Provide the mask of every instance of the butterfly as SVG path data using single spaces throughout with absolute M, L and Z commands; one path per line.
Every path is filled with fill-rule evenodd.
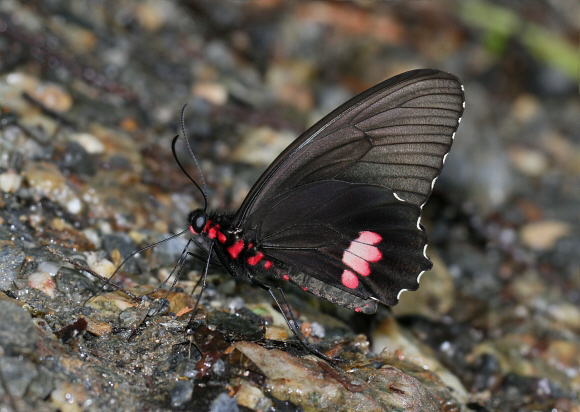
M 206 271 L 213 252 L 232 276 L 247 279 L 273 293 L 267 283 L 269 279 L 291 282 L 309 293 L 355 311 L 370 314 L 376 312 L 379 302 L 388 306 L 396 305 L 403 290 L 418 290 L 421 275 L 433 266 L 426 254 L 427 238 L 425 229 L 420 223 L 422 210 L 442 169 L 458 128 L 465 107 L 464 88 L 456 76 L 439 70 L 421 69 L 403 73 L 384 81 L 349 100 L 304 132 L 279 155 L 256 182 L 235 214 L 207 211 L 207 191 L 190 178 L 204 195 L 205 206 L 190 213 L 188 217 L 189 232 L 205 240 L 208 252 Z

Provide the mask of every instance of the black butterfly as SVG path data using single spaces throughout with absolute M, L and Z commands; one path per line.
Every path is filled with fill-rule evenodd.
M 188 219 L 189 231 L 208 240 L 210 257 L 213 250 L 223 265 L 232 275 L 248 279 L 272 292 L 261 279 L 272 278 L 288 281 L 317 296 L 356 311 L 371 314 L 377 310 L 377 301 L 393 307 L 403 290 L 418 290 L 420 276 L 433 266 L 425 253 L 427 241 L 425 230 L 420 221 L 422 208 L 432 191 L 451 146 L 465 106 L 463 86 L 454 75 L 436 70 L 424 69 L 406 72 L 385 81 L 358 95 L 329 114 L 295 140 L 268 168 L 254 185 L 236 214 L 207 213 L 206 207 L 190 212 Z
M 437 70 L 423 69 L 410 71 L 391 78 L 363 92 L 329 114 L 295 140 L 268 168 L 254 185 L 236 214 L 207 213 L 207 191 L 201 170 L 186 138 L 187 146 L 200 172 L 204 190 L 189 176 L 178 159 L 175 147 L 178 136 L 173 139 L 172 150 L 178 165 L 203 194 L 205 206 L 188 215 L 188 230 L 193 234 L 171 274 L 176 282 L 188 256 L 206 259 L 202 294 L 213 253 L 232 275 L 249 280 L 268 291 L 278 305 L 282 308 L 267 281 L 273 279 L 288 281 L 317 296 L 358 312 L 373 314 L 377 309 L 377 301 L 389 306 L 395 306 L 402 291 L 418 289 L 420 276 L 433 266 L 426 254 L 427 236 L 420 222 L 422 208 L 430 195 L 448 154 L 465 107 L 463 86 L 454 75 Z M 205 238 L 207 246 L 207 259 L 188 251 L 191 241 L 203 247 L 196 239 L 197 235 Z M 331 360 L 305 342 L 300 332 L 281 309 L 290 328 L 308 349 L 324 359 Z M 130 254 L 115 272 L 132 256 L 183 234 L 186 230 L 162 241 Z M 193 310 L 195 315 L 199 298 Z M 114 274 L 101 287 L 107 285 Z

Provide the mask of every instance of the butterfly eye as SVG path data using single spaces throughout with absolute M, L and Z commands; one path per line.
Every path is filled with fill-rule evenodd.
M 192 233 L 197 234 L 201 233 L 205 226 L 207 221 L 207 217 L 205 213 L 201 210 L 197 210 L 192 212 L 191 212 L 188 218 L 188 222 L 189 228 Z

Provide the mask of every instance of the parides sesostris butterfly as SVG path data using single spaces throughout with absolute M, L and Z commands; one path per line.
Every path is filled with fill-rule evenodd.
M 205 207 L 189 213 L 188 224 L 190 232 L 207 239 L 210 258 L 213 250 L 225 268 L 234 276 L 248 279 L 269 290 L 260 279 L 273 278 L 288 281 L 317 296 L 353 310 L 369 314 L 376 311 L 378 302 L 391 306 L 396 304 L 401 291 L 418 289 L 420 275 L 433 267 L 425 252 L 427 241 L 425 230 L 420 223 L 422 208 L 430 195 L 450 149 L 465 106 L 463 86 L 454 75 L 437 70 L 423 69 L 410 71 L 391 78 L 363 92 L 329 114 L 300 136 L 276 158 L 254 185 L 236 214 L 208 213 Z

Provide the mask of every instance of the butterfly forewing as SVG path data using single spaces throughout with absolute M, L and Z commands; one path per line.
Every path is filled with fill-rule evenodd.
M 401 290 L 417 290 L 420 274 L 432 267 L 425 253 L 426 235 L 420 223 L 421 209 L 432 191 L 435 179 L 439 176 L 459 123 L 464 107 L 463 87 L 454 75 L 435 70 L 414 70 L 392 78 L 360 94 L 328 115 L 294 141 L 271 165 L 252 188 L 231 223 L 231 233 L 240 233 L 244 245 L 251 244 L 255 251 L 245 250 L 251 260 L 254 252 L 263 254 L 268 272 L 297 284 L 319 296 L 341 305 L 368 313 L 376 311 L 376 300 L 391 306 L 396 304 Z M 247 276 L 252 277 L 257 267 L 247 268 Z
M 355 97 L 322 119 L 292 143 L 272 164 L 255 184 L 236 215 L 234 222 L 235 227 L 242 227 L 245 216 L 259 209 L 276 195 L 306 183 L 332 179 L 356 183 L 377 184 L 391 189 L 404 199 L 421 206 L 425 203 L 432 189 L 431 183 L 439 174 L 443 165 L 444 156 L 449 150 L 463 111 L 464 94 L 461 84 L 455 76 L 441 71 L 426 69 L 407 72 L 385 81 Z

